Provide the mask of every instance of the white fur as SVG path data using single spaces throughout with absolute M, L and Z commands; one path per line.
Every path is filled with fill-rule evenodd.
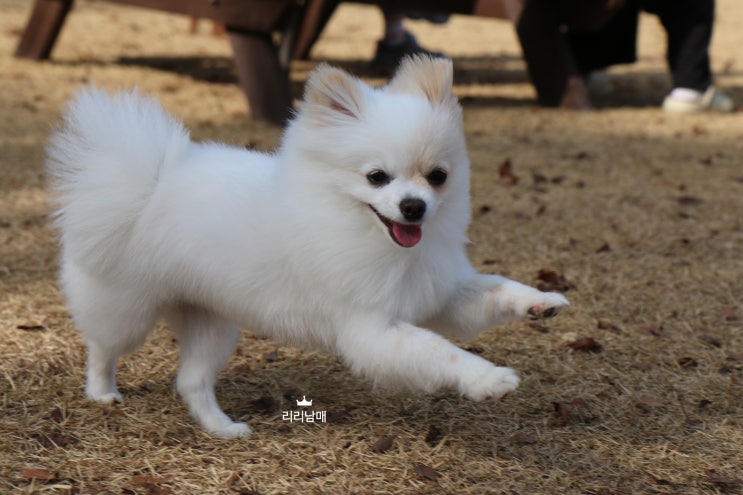
M 451 93 L 451 67 L 449 61 L 410 58 L 388 86 L 375 89 L 338 70 L 323 65 L 311 75 L 301 109 L 289 125 L 279 150 L 271 155 L 216 144 L 191 142 L 186 131 L 153 100 L 129 92 L 112 96 L 93 88 L 79 92 L 48 150 L 48 164 L 59 206 L 57 220 L 62 240 L 62 281 L 73 316 L 89 347 L 87 396 L 105 402 L 122 400 L 114 382 L 118 357 L 139 347 L 159 316 L 164 316 L 180 341 L 182 366 L 176 383 L 193 416 L 208 430 L 223 437 L 246 436 L 251 428 L 231 421 L 219 408 L 214 393 L 215 378 L 238 344 L 238 325 L 280 340 L 339 353 L 352 370 L 380 384 L 402 385 L 426 391 L 452 386 L 473 399 L 500 397 L 517 388 L 517 374 L 464 351 L 424 326 L 446 335 L 468 338 L 510 318 L 552 313 L 569 303 L 560 294 L 544 293 L 498 276 L 477 274 L 467 259 L 465 249 L 470 218 L 469 173 L 460 109 Z M 405 224 L 398 203 L 411 196 L 426 203 L 420 243 L 407 249 L 395 243 L 370 205 L 390 220 Z M 378 168 L 394 177 L 388 185 L 373 187 L 365 175 Z M 449 177 L 440 188 L 429 184 L 426 176 L 434 166 L 445 170 Z

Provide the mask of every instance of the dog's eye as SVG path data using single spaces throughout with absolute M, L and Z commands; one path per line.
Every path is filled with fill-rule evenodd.
M 382 186 L 387 184 L 391 181 L 391 177 L 388 174 L 381 170 L 374 170 L 367 174 L 367 179 L 371 185 L 376 186 Z
M 447 179 L 448 175 L 446 171 L 440 168 L 437 168 L 430 172 L 426 178 L 430 185 L 436 187 L 443 185 Z

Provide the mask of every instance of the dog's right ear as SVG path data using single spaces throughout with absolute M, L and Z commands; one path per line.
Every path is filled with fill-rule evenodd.
M 365 104 L 365 96 L 362 82 L 358 79 L 343 71 L 325 64 L 320 64 L 309 76 L 305 87 L 304 100 L 301 110 L 320 124 L 329 125 L 346 123 L 350 120 L 359 120 L 364 110 Z
M 405 93 L 424 96 L 433 104 L 456 104 L 456 99 L 452 94 L 453 67 L 451 59 L 433 57 L 426 55 L 412 55 L 403 59 L 395 75 L 389 83 L 387 87 L 390 92 L 397 93 Z

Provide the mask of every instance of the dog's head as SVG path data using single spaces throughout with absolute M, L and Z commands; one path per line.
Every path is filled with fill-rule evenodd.
M 464 241 L 469 217 L 469 166 L 464 139 L 461 110 L 452 92 L 452 61 L 419 56 L 405 59 L 393 79 L 385 87 L 373 88 L 342 70 L 322 65 L 311 74 L 307 83 L 304 101 L 295 120 L 290 125 L 283 145 L 288 146 L 291 139 L 301 149 L 302 157 L 309 158 L 316 176 L 318 170 L 333 192 L 352 199 L 354 209 L 363 212 L 370 222 L 383 231 L 399 246 L 413 247 L 427 237 L 427 231 L 447 231 L 447 237 Z

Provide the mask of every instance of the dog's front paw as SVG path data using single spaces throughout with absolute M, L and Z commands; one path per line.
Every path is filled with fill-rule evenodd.
M 103 404 L 121 403 L 123 399 L 122 395 L 115 388 L 112 390 L 108 387 L 96 387 L 89 384 L 86 388 L 86 397 L 90 400 Z
M 493 398 L 500 399 L 517 388 L 520 380 L 517 374 L 513 369 L 505 367 L 498 367 L 488 363 L 490 366 L 484 373 L 474 374 L 467 379 L 466 383 L 462 383 L 462 391 L 465 396 L 473 400 L 478 401 L 488 398 Z
M 218 437 L 227 439 L 240 438 L 244 438 L 250 436 L 253 430 L 245 423 L 239 422 L 234 422 L 209 430 L 212 434 Z
M 562 294 L 551 292 L 546 293 L 542 293 L 543 300 L 529 307 L 527 311 L 527 316 L 531 319 L 542 319 L 551 318 L 559 314 L 565 307 L 569 306 L 569 302 Z
M 87 399 L 103 404 L 110 404 L 119 403 L 123 402 L 123 398 L 121 394 L 117 392 L 112 393 L 107 393 L 99 395 L 95 395 L 87 394 Z

